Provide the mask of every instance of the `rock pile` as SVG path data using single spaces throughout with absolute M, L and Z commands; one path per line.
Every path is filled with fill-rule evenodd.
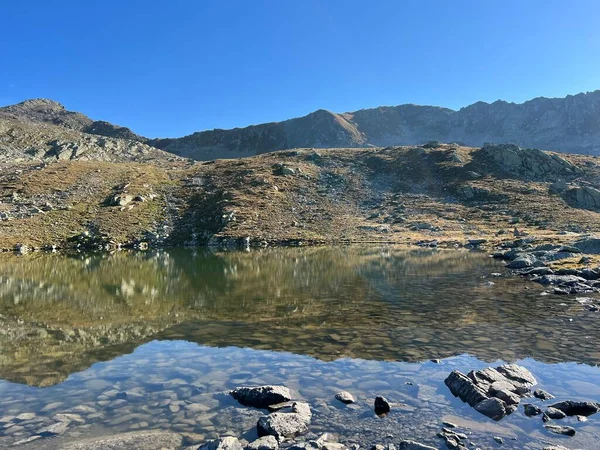
M 495 420 L 499 420 L 516 410 L 521 398 L 529 394 L 531 386 L 538 384 L 535 378 L 526 368 L 513 364 L 505 364 L 494 369 L 490 367 L 482 370 L 472 371 L 465 375 L 456 369 L 446 378 L 445 382 L 452 394 L 476 409 L 480 413 Z

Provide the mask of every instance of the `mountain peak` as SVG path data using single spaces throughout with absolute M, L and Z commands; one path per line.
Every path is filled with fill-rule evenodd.
M 23 108 L 32 109 L 43 108 L 59 110 L 65 110 L 65 107 L 60 103 L 50 99 L 44 98 L 35 98 L 33 99 L 29 99 L 17 104 L 12 107 L 15 108 L 19 107 Z

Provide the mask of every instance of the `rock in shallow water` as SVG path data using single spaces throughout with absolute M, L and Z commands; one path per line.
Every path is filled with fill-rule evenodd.
M 278 449 L 279 445 L 277 439 L 273 436 L 264 436 L 256 440 L 246 446 L 246 450 L 274 450 Z
M 340 391 L 342 392 L 338 392 L 335 396 L 336 399 L 345 404 L 351 404 L 355 402 L 353 395 L 346 391 Z
M 534 397 L 539 398 L 537 399 L 545 400 L 554 399 L 555 397 L 551 394 L 541 389 L 538 389 L 533 392 Z
M 477 411 L 486 416 L 492 419 L 498 421 L 508 414 L 507 413 L 506 403 L 500 399 L 493 397 L 491 397 L 479 403 L 474 407 Z
M 600 406 L 596 403 L 590 402 L 566 401 L 556 403 L 550 406 L 549 409 L 551 408 L 559 410 L 568 416 L 589 416 L 595 414 L 600 410 Z
M 524 412 L 526 416 L 530 417 L 540 415 L 542 412 L 541 408 L 535 405 L 529 404 L 524 404 Z
M 391 409 L 390 405 L 386 398 L 379 396 L 375 398 L 374 404 L 374 408 L 375 412 L 378 416 L 385 415 L 389 413 Z
M 64 444 L 61 448 L 64 450 L 135 450 L 139 449 L 150 450 L 177 449 L 181 448 L 183 440 L 181 435 L 169 432 L 132 432 L 97 438 L 87 439 L 68 444 Z
M 289 389 L 283 386 L 261 386 L 257 387 L 239 387 L 230 392 L 230 395 L 240 403 L 245 406 L 250 406 L 258 408 L 267 408 L 268 406 L 281 403 L 286 402 L 291 400 L 291 395 Z
M 574 428 L 568 426 L 550 425 L 545 425 L 544 427 L 549 431 L 553 433 L 558 434 L 569 436 L 574 436 L 576 432 Z
M 454 396 L 458 397 L 481 413 L 495 420 L 499 420 L 506 415 L 511 413 L 516 409 L 521 397 L 529 393 L 529 387 L 537 383 L 536 379 L 526 368 L 512 364 L 505 364 L 494 369 L 490 367 L 480 370 L 469 372 L 468 377 L 455 369 L 446 379 L 445 383 Z
M 291 406 L 291 412 L 276 412 L 260 418 L 257 424 L 257 432 L 260 437 L 267 436 L 273 436 L 280 442 L 288 438 L 292 438 L 307 431 L 312 417 L 310 407 L 307 403 L 297 402 Z

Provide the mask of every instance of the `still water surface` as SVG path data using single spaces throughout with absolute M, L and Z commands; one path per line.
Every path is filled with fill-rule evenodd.
M 494 436 L 504 437 L 503 448 L 543 449 L 544 443 L 558 443 L 573 448 L 600 448 L 600 417 L 591 416 L 587 422 L 561 421 L 576 428 L 577 436 L 569 438 L 548 434 L 539 418 L 526 418 L 521 410 L 495 423 L 451 396 L 442 381 L 454 368 L 464 371 L 514 361 L 532 370 L 542 387 L 560 399 L 600 400 L 599 314 L 586 311 L 575 297 L 544 296 L 542 286 L 517 279 L 490 277 L 491 272 L 505 272 L 502 264 L 479 253 L 458 251 L 406 250 L 383 248 L 312 248 L 220 253 L 187 250 L 67 256 L 63 255 L 3 256 L 0 265 L 0 446 L 9 446 L 39 433 L 58 414 L 69 413 L 78 415 L 59 436 L 38 439 L 22 448 L 56 448 L 79 437 L 145 429 L 162 429 L 182 433 L 189 444 L 228 434 L 252 440 L 257 420 L 264 412 L 242 407 L 222 392 L 239 385 L 284 384 L 312 405 L 315 414 L 310 433 L 332 432 L 343 442 L 365 445 L 411 438 L 438 447 L 442 419 L 457 423 L 480 448 L 497 448 Z M 378 394 L 397 404 L 383 420 L 372 413 L 372 400 Z M 348 408 L 333 399 L 335 392 L 348 389 L 358 400 Z

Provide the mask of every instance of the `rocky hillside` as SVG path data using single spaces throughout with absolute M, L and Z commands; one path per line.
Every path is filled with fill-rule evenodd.
M 194 245 L 261 246 L 277 244 L 304 244 L 361 242 L 459 246 L 466 244 L 468 239 L 487 239 L 490 243 L 529 234 L 556 238 L 557 234 L 567 239 L 569 233 L 600 232 L 600 170 L 596 158 L 579 155 L 562 155 L 506 145 L 475 148 L 445 144 L 436 146 L 314 150 L 302 149 L 275 152 L 237 160 L 220 160 L 202 163 L 178 159 L 150 159 L 140 162 L 105 162 L 90 158 L 40 163 L 36 159 L 4 164 L 0 176 L 0 249 L 42 247 L 117 247 L 121 245 Z
M 21 161 L 32 161 L 79 160 L 128 161 L 175 160 L 177 157 L 145 144 L 144 139 L 137 136 L 127 129 L 115 126 L 104 122 L 94 121 L 81 114 L 68 111 L 60 104 L 46 100 L 32 100 L 17 105 L 0 108 L 0 163 L 13 163 Z
M 520 146 L 565 152 L 588 154 L 600 154 L 600 90 L 561 98 L 538 98 L 519 104 L 497 101 L 491 104 L 479 102 L 456 111 L 450 109 L 430 106 L 405 105 L 367 109 L 341 114 L 320 110 L 300 118 L 230 130 L 217 130 L 198 132 L 182 138 L 150 140 L 150 144 L 167 151 L 201 160 L 247 156 L 278 150 L 304 147 L 337 148 L 381 146 L 416 145 L 429 141 L 456 142 L 471 146 L 480 146 L 487 142 L 500 143 L 513 143 Z
M 58 126 L 70 130 L 109 137 L 140 141 L 143 142 L 147 139 L 133 133 L 129 128 L 114 125 L 104 121 L 95 121 L 80 113 L 66 110 L 64 106 L 57 102 L 46 99 L 31 99 L 18 104 L 0 108 L 0 120 L 7 120 L 30 123 L 43 123 Z

